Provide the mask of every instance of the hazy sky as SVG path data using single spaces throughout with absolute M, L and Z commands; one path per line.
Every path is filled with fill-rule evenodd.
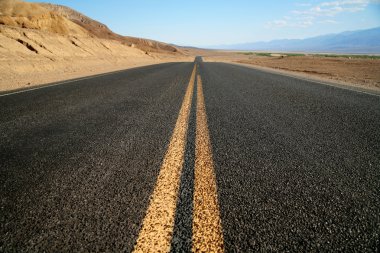
M 106 24 L 114 31 L 120 34 L 153 39 L 180 45 L 201 46 L 229 44 L 288 38 L 304 38 L 312 36 L 345 31 L 370 28 L 380 26 L 380 0 L 325 0 L 321 1 L 273 0 L 258 1 L 250 0 L 122 0 L 81 0 L 50 0 L 49 2 L 65 5 L 75 9 L 94 19 Z

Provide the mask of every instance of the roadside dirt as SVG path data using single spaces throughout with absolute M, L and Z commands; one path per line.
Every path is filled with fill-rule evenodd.
M 224 53 L 216 53 L 213 55 L 208 55 L 203 59 L 206 61 L 216 61 L 240 63 L 278 70 L 287 72 L 304 77 L 310 77 L 319 80 L 335 81 L 341 84 L 366 88 L 380 91 L 380 59 L 364 59 L 337 57 L 305 56 L 264 56 L 246 55 L 234 53 Z
M 195 58 L 189 56 L 168 54 L 152 53 L 147 53 L 137 48 L 134 48 L 113 40 L 102 39 L 85 36 L 66 36 L 39 30 L 5 26 L 0 24 L 0 92 L 26 88 L 37 85 L 91 75 L 135 67 L 166 62 L 179 61 L 191 61 Z

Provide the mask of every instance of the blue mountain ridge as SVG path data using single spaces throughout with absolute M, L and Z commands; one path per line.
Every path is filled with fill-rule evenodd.
M 210 48 L 218 49 L 239 50 L 255 50 L 270 51 L 315 52 L 355 53 L 369 53 L 373 54 L 380 53 L 380 27 L 370 29 L 353 31 L 348 31 L 336 34 L 330 34 L 304 39 L 291 39 L 275 40 L 267 42 L 259 42 L 239 44 L 214 46 Z

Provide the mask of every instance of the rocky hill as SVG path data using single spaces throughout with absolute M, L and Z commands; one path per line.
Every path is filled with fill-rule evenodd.
M 180 61 L 190 59 L 175 47 L 161 42 L 119 35 L 113 32 L 105 25 L 67 7 L 49 4 L 39 4 L 26 2 L 19 0 L 0 0 L 0 91 L 19 88 L 71 78 L 132 67 L 171 61 Z
M 159 52 L 174 53 L 178 53 L 179 51 L 176 47 L 157 41 L 127 36 L 122 36 L 111 31 L 107 26 L 80 13 L 68 7 L 59 5 L 51 4 L 39 4 L 44 8 L 60 15 L 66 18 L 76 24 L 82 27 L 91 34 L 98 38 L 106 39 L 110 39 L 119 41 L 130 46 L 138 48 L 148 52 Z

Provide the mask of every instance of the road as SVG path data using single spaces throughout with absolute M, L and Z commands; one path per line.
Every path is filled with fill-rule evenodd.
M 299 252 L 332 251 L 379 252 L 380 245 L 380 97 L 225 63 L 207 63 L 198 58 L 196 62 L 159 64 L 8 95 L 0 97 L 0 221 L 0 252 L 181 252 L 200 251 L 231 252 L 281 251 Z

